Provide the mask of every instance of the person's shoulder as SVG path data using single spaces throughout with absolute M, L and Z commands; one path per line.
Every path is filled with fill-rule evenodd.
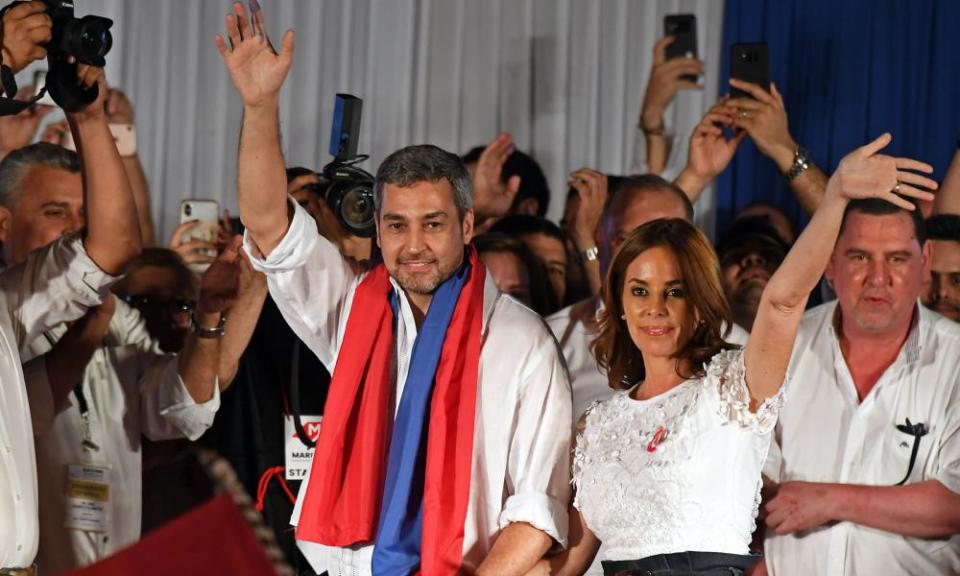
M 927 324 L 929 334 L 933 335 L 936 339 L 935 345 L 937 349 L 937 354 L 942 357 L 950 352 L 955 352 L 954 356 L 960 360 L 960 323 L 954 321 L 922 306 L 918 305 L 919 307 L 922 320 Z
M 490 330 L 496 329 L 498 333 L 515 334 L 519 338 L 526 334 L 533 336 L 548 336 L 552 334 L 543 318 L 524 304 L 507 294 L 500 294 L 491 317 Z
M 588 297 L 564 308 L 550 315 L 545 319 L 547 324 L 550 328 L 559 338 L 561 333 L 568 331 L 569 327 L 573 325 L 581 325 L 585 327 L 589 324 L 595 323 L 599 300 L 595 297 Z

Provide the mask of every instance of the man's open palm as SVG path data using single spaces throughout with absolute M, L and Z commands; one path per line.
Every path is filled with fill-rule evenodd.
M 215 41 L 229 71 L 233 81 L 245 105 L 254 107 L 276 101 L 281 87 L 292 63 L 294 48 L 294 33 L 289 29 L 283 36 L 279 55 L 274 49 L 266 35 L 263 25 L 262 12 L 254 1 L 250 4 L 254 7 L 252 20 L 248 18 L 247 11 L 238 1 L 234 6 L 234 13 L 226 15 L 226 29 L 230 47 L 221 35 L 217 35 Z

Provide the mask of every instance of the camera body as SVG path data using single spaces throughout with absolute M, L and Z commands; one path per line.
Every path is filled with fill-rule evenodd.
M 51 63 L 47 78 L 47 88 L 55 102 L 68 112 L 80 111 L 98 97 L 98 86 L 87 88 L 78 85 L 77 63 L 100 67 L 105 65 L 105 56 L 112 47 L 113 39 L 110 29 L 114 23 L 111 19 L 99 16 L 89 15 L 77 19 L 74 14 L 74 4 L 72 0 L 43 0 L 46 7 L 46 12 L 52 20 L 52 37 L 47 46 L 48 55 Z
M 315 189 L 325 200 L 340 222 L 351 234 L 361 237 L 372 237 L 375 233 L 375 210 L 373 198 L 374 176 L 353 165 L 367 158 L 356 154 L 359 134 L 362 100 L 349 94 L 337 94 L 329 151 L 334 160 L 322 168 L 318 175 L 320 182 Z

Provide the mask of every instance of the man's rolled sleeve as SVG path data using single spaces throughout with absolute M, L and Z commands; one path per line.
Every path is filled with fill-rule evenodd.
M 196 440 L 211 426 L 220 404 L 219 383 L 215 380 L 212 397 L 205 402 L 197 403 L 191 396 L 178 372 L 178 357 L 170 354 L 149 370 L 141 389 L 142 417 L 144 424 L 144 434 L 152 440 L 171 439 L 185 437 L 191 440 Z
M 548 535 L 562 547 L 567 548 L 568 511 L 566 503 L 541 492 L 527 492 L 512 495 L 506 501 L 498 521 L 499 528 L 502 530 L 512 523 L 519 522 L 525 522 Z
M 77 319 L 84 314 L 89 307 L 99 305 L 108 296 L 111 286 L 120 278 L 105 272 L 88 256 L 79 233 L 62 237 L 48 246 L 31 252 L 25 261 L 0 273 L 0 287 L 7 296 L 7 302 L 20 348 L 27 345 L 44 332 L 60 324 Z
M 507 480 L 512 489 L 497 521 L 501 529 L 513 522 L 526 522 L 550 536 L 562 547 L 567 546 L 568 516 L 567 506 L 570 498 L 570 482 L 571 394 L 568 377 L 555 341 L 544 326 L 539 326 L 541 334 L 534 337 L 535 344 L 527 354 L 519 395 L 519 403 L 507 471 Z
M 288 195 L 288 202 L 292 206 L 293 216 L 286 233 L 276 247 L 268 255 L 263 256 L 248 231 L 244 233 L 243 245 L 255 270 L 267 274 L 286 272 L 293 270 L 305 264 L 319 238 L 319 233 L 316 228 L 316 224 L 310 215 Z

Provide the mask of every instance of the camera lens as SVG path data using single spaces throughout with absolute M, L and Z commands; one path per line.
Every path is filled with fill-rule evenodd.
M 362 186 L 355 186 L 345 192 L 339 206 L 339 212 L 342 219 L 347 226 L 354 230 L 363 230 L 368 228 L 372 225 L 374 217 L 374 212 L 372 198 L 372 193 L 369 188 Z
M 192 215 L 192 208 L 191 204 L 185 204 L 184 207 L 184 214 L 188 217 Z

